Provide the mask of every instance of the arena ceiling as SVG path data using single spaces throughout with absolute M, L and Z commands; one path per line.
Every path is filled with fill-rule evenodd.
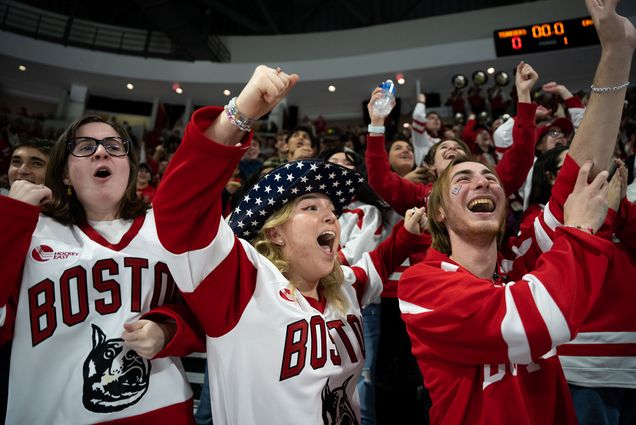
M 180 21 L 180 16 L 199 16 L 197 31 L 219 36 L 230 35 L 278 35 L 350 29 L 494 7 L 533 2 L 538 0 L 335 0 L 257 0 L 248 2 L 211 0 L 111 0 L 104 2 L 72 0 L 18 0 L 21 3 L 66 15 L 107 24 L 143 29 L 164 30 L 166 25 Z
M 508 5 L 537 2 L 536 7 L 540 7 L 539 0 L 529 2 L 505 0 L 336 0 L 256 0 L 248 2 L 235 2 L 211 0 L 112 0 L 105 2 L 70 0 L 7 0 L 60 14 L 104 24 L 148 30 L 158 28 L 183 46 L 187 46 L 204 27 L 206 35 L 219 37 L 241 35 L 290 34 L 348 29 Z M 37 98 L 34 93 L 43 101 L 52 102 L 60 96 L 59 92 L 77 84 L 89 86 L 91 94 L 124 99 L 145 101 L 158 97 L 165 102 L 178 104 L 184 101 L 185 96 L 176 95 L 165 81 L 135 81 L 135 91 L 127 90 L 125 78 L 49 66 L 36 60 L 27 63 L 15 57 L 0 55 L 0 91 L 12 96 Z M 353 77 L 339 77 L 336 81 L 326 80 L 302 81 L 289 96 L 289 103 L 299 106 L 303 114 L 314 115 L 331 109 L 336 105 L 343 115 L 361 113 L 361 102 L 377 83 L 390 76 L 385 72 Z M 591 47 L 533 54 L 528 58 L 537 69 L 547 71 L 550 79 L 571 84 L 576 88 L 586 87 L 590 82 L 598 54 L 597 47 Z M 407 83 L 400 91 L 405 98 L 413 98 L 416 91 L 415 82 L 422 81 L 423 89 L 445 95 L 451 88 L 449 76 L 459 73 L 470 75 L 475 70 L 494 66 L 499 70 L 511 70 L 519 62 L 519 57 L 498 58 L 496 65 L 491 61 L 460 63 L 432 68 L 412 69 L 408 72 Z M 243 84 L 207 83 L 190 83 L 185 86 L 187 96 L 195 104 L 223 104 L 226 100 L 222 90 L 227 89 L 236 94 Z M 327 92 L 327 85 L 334 83 L 339 89 L 334 93 Z M 28 72 L 20 73 L 16 68 L 24 62 L 28 67 Z M 628 9 L 632 17 L 636 9 L 633 4 Z M 625 8 L 631 2 L 622 2 Z

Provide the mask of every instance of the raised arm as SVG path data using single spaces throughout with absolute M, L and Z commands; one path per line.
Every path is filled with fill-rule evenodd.
M 571 93 L 571 91 L 564 85 L 553 81 L 543 85 L 542 90 L 546 92 L 559 95 L 563 101 L 573 125 L 576 130 L 579 127 L 585 111 L 585 107 L 579 98 Z
M 518 191 L 525 181 L 534 161 L 534 151 L 536 139 L 536 128 L 535 119 L 536 105 L 531 103 L 530 94 L 532 88 L 538 79 L 538 73 L 528 64 L 522 61 L 518 65 L 516 71 L 516 86 L 518 98 L 517 114 L 512 130 L 512 146 L 506 150 L 496 167 L 506 194 L 510 195 Z
M 587 160 L 593 161 L 594 165 L 592 176 L 609 167 L 621 118 L 633 54 L 636 47 L 636 30 L 630 21 L 616 13 L 617 0 L 586 0 L 586 6 L 592 18 L 601 43 L 601 55 L 594 79 L 592 91 L 584 117 L 570 147 L 569 154 L 580 166 Z
M 250 299 L 255 287 L 255 259 L 249 257 L 250 250 L 244 247 L 247 243 L 236 238 L 222 216 L 220 194 L 249 145 L 251 133 L 246 132 L 250 119 L 257 119 L 274 107 L 297 81 L 298 77 L 259 65 L 235 103 L 238 111 L 224 111 L 220 108 L 210 107 L 196 111 L 186 130 L 183 141 L 171 161 L 153 204 L 157 232 L 161 244 L 174 255 L 168 260 L 171 273 L 189 306 L 198 318 L 207 335 L 216 336 L 223 334 L 237 322 Z
M 429 150 L 439 139 L 430 136 L 427 131 L 426 101 L 426 97 L 424 93 L 417 94 L 417 102 L 413 110 L 411 127 L 412 131 L 412 139 L 414 150 L 416 165 L 419 166 Z
M 251 120 L 256 120 L 272 110 L 287 94 L 298 81 L 299 77 L 295 74 L 289 75 L 279 69 L 272 69 L 260 64 L 256 69 L 248 82 L 236 100 L 236 107 L 243 116 Z M 244 132 L 231 122 L 227 114 L 222 114 L 203 132 L 206 137 L 218 143 L 231 146 L 241 142 Z
M 201 248 L 208 245 L 216 235 L 221 218 L 221 192 L 232 175 L 245 150 L 249 147 L 251 133 L 242 130 L 230 120 L 229 115 L 220 108 L 208 107 L 196 111 L 185 131 L 183 142 L 172 159 L 153 202 L 158 231 L 162 244 L 172 252 L 181 253 Z M 291 75 L 263 66 L 259 66 L 237 99 L 238 118 L 258 119 L 270 110 L 282 99 L 298 80 L 298 75 Z
M 372 107 L 374 101 L 381 93 L 381 88 L 376 88 L 372 94 L 368 109 L 371 120 L 371 126 L 379 130 L 368 133 L 367 142 L 367 148 L 365 156 L 369 185 L 397 212 L 402 216 L 409 207 L 424 205 L 425 198 L 430 192 L 430 186 L 412 182 L 400 176 L 391 170 L 387 154 L 384 145 L 385 141 L 384 134 L 384 118 L 375 114 Z

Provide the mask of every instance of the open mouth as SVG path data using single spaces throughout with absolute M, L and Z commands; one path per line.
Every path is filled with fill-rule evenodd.
M 460 152 L 452 151 L 454 152 L 450 152 L 445 155 L 444 158 L 448 160 L 453 160 L 461 155 L 461 153 Z
M 106 168 L 100 168 L 95 172 L 94 176 L 100 178 L 105 178 L 110 176 L 111 174 L 110 170 L 109 170 Z
M 327 231 L 322 233 L 318 236 L 317 241 L 321 249 L 327 253 L 331 254 L 333 252 L 335 241 L 335 233 L 331 231 Z
M 478 198 L 469 202 L 467 208 L 472 212 L 483 212 L 487 213 L 495 211 L 495 204 L 492 200 L 485 198 Z

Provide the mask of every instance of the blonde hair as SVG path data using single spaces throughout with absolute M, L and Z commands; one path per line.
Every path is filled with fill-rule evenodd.
M 261 228 L 258 234 L 251 242 L 258 252 L 274 264 L 283 275 L 289 279 L 289 262 L 283 252 L 282 247 L 272 242 L 267 235 L 268 231 L 287 222 L 292 216 L 294 207 L 299 200 L 295 200 L 286 204 L 270 216 Z M 328 275 L 320 279 L 319 284 L 320 291 L 326 300 L 327 304 L 332 305 L 342 314 L 346 314 L 349 306 L 349 302 L 341 291 L 341 287 L 344 281 L 344 274 L 341 268 L 339 260 L 336 255 L 333 269 Z M 289 286 L 294 296 L 297 289 L 291 280 Z

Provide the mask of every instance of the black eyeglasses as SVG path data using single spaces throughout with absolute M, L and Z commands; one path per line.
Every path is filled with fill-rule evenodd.
M 93 155 L 96 151 L 99 145 L 102 145 L 109 155 L 120 157 L 127 155 L 129 151 L 130 141 L 121 137 L 108 137 L 101 140 L 90 137 L 77 137 L 70 139 L 67 143 L 67 148 L 72 155 L 78 157 L 87 157 Z

